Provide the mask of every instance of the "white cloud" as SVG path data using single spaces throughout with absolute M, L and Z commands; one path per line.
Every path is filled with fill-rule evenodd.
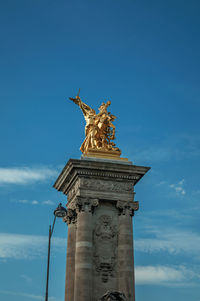
M 184 283 L 184 285 L 188 283 L 188 281 L 193 279 L 194 281 L 200 277 L 200 275 L 191 270 L 188 269 L 184 266 L 163 266 L 159 265 L 157 266 L 138 266 L 135 268 L 135 272 L 136 284 L 139 285 L 167 285 L 176 286 L 180 285 L 181 287 Z M 192 281 L 189 285 L 193 285 Z
M 39 181 L 44 181 L 52 177 L 56 177 L 58 173 L 57 170 L 48 167 L 34 168 L 24 167 L 21 167 L 17 168 L 0 168 L 0 184 L 28 184 L 32 182 Z
M 30 203 L 34 205 L 36 205 L 40 203 L 36 200 L 34 200 Z
M 13 258 L 14 259 L 32 259 L 38 257 L 46 256 L 48 240 L 49 239 L 45 236 L 27 235 L 20 234 L 0 233 L 0 258 L 5 259 Z M 66 246 L 66 240 L 63 238 L 53 237 L 52 240 L 52 248 L 56 248 L 56 250 L 63 251 L 65 250 Z
M 5 294 L 14 296 L 18 296 L 25 297 L 30 299 L 39 300 L 44 300 L 44 296 L 42 296 L 30 294 L 25 293 L 21 292 L 15 292 L 3 290 L 0 290 L 1 295 L 2 294 Z M 51 301 L 59 301 L 61 300 L 55 297 L 49 297 L 48 300 Z

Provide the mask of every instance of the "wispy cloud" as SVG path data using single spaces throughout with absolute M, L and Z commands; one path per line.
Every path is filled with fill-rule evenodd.
M 173 208 L 162 210 L 155 210 L 141 217 L 140 222 L 136 224 L 138 239 L 135 240 L 135 250 L 148 255 L 153 258 L 160 258 L 163 263 L 162 257 L 166 255 L 166 262 L 174 262 L 174 260 L 180 262 L 188 262 L 198 264 L 200 264 L 200 236 L 199 229 L 195 230 L 194 224 L 198 223 L 198 219 L 197 214 L 195 215 L 196 219 L 194 219 L 194 213 L 199 212 L 200 207 L 190 207 Z M 187 226 L 191 224 L 191 228 Z
M 56 205 L 54 204 L 56 203 L 51 200 L 45 200 L 47 201 L 43 201 L 42 204 L 45 205 L 51 205 L 49 206 L 54 205 Z
M 176 224 L 178 223 L 179 225 L 186 221 L 190 221 L 194 219 L 194 212 L 198 212 L 200 210 L 200 206 L 191 207 L 192 207 L 180 208 L 178 210 L 174 208 L 162 210 L 154 210 L 147 213 L 149 214 L 145 216 L 147 217 L 142 217 L 143 220 L 147 220 L 143 222 L 150 224 L 148 223 L 155 225 L 155 221 L 153 224 L 152 220 L 156 221 L 158 224 L 160 220 L 161 221 L 167 224 L 169 224 L 169 220 L 171 225 L 173 224 L 174 225 L 174 229 L 176 229 Z M 159 226 L 160 228 L 160 223 Z
M 177 195 L 185 195 L 186 193 L 184 188 L 183 187 L 184 182 L 185 180 L 183 179 L 181 180 L 177 183 L 173 184 L 170 184 L 169 187 L 175 191 Z
M 135 151 L 134 157 L 134 161 L 137 162 L 141 162 L 139 161 L 146 162 L 154 162 L 167 161 L 172 158 L 175 151 L 175 150 L 172 149 L 168 147 L 164 147 L 158 146 L 156 148 L 152 147 L 148 149 L 139 149 Z
M 33 258 L 46 256 L 47 245 L 48 239 L 46 236 L 26 235 L 20 234 L 0 233 L 0 258 L 7 259 L 11 258 L 16 259 L 33 259 Z M 53 249 L 55 247 L 57 252 L 58 251 L 64 251 L 66 247 L 66 240 L 63 238 L 54 237 L 52 240 L 52 245 Z
M 25 204 L 29 203 L 29 201 L 25 199 L 21 200 L 18 200 L 17 203 Z
M 32 278 L 27 275 L 26 275 L 23 274 L 19 276 L 28 283 L 32 282 Z
M 37 205 L 39 202 L 37 200 L 33 200 L 32 203 L 33 205 Z
M 152 238 L 145 238 L 139 239 L 135 241 L 135 250 L 148 253 L 160 252 L 164 251 L 174 255 L 182 253 L 187 254 L 194 254 L 198 256 L 200 252 L 200 235 L 197 233 L 188 231 L 184 231 L 174 228 L 169 227 L 166 229 L 163 227 L 159 227 L 160 229 L 148 226 L 148 229 L 144 230 L 147 237 L 149 236 Z
M 0 168 L 0 184 L 23 184 L 23 185 L 38 181 L 44 181 L 52 177 L 53 177 L 57 176 L 58 172 L 56 169 L 54 169 L 47 167 L 34 168 L 26 167 L 21 167 L 17 168 Z
M 15 292 L 3 290 L 0 290 L 0 294 L 4 294 L 14 296 L 18 296 L 31 299 L 38 300 L 44 300 L 44 296 L 37 295 L 24 293 L 22 292 Z M 61 300 L 55 297 L 49 297 L 49 299 L 48 297 L 49 301 L 61 301 Z
M 161 181 L 155 184 L 157 186 L 161 186 L 167 184 L 167 182 L 165 181 Z
M 179 133 L 179 134 L 168 136 L 170 137 L 164 137 L 162 141 L 159 142 L 159 144 L 153 146 L 135 149 L 134 154 L 129 154 L 129 157 L 133 157 L 134 161 L 141 162 L 149 162 L 148 164 L 152 162 L 164 162 L 168 161 L 172 159 L 182 160 L 182 159 L 200 156 L 200 135 L 195 135 L 191 133 Z
M 182 197 L 186 195 L 185 183 L 185 179 L 182 179 L 174 183 L 170 183 L 169 181 L 163 180 L 156 182 L 155 180 L 154 184 L 156 187 L 161 189 L 162 187 L 162 191 L 168 191 L 168 195 L 167 193 L 168 197 L 170 192 L 170 196 L 171 196 L 173 192 L 173 194 L 179 197 Z
M 23 200 L 24 199 L 15 201 L 17 203 L 31 205 L 45 205 L 49 206 L 56 205 L 56 204 L 55 202 L 51 200 L 47 200 L 40 202 L 36 200 L 29 200 L 25 199 Z
M 193 286 L 195 284 L 190 280 L 194 281 L 199 280 L 200 274 L 193 271 L 193 270 L 189 269 L 184 266 L 164 266 L 158 265 L 156 266 L 138 266 L 135 268 L 136 284 L 141 285 L 157 285 L 178 286 L 189 285 Z

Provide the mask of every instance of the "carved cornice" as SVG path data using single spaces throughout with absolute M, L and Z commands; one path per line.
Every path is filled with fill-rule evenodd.
M 78 179 L 83 178 L 87 178 L 113 181 L 118 180 L 122 181 L 127 182 L 131 181 L 134 186 L 144 175 L 150 168 L 149 167 L 137 166 L 130 164 L 124 164 L 111 162 L 103 161 L 80 160 L 70 159 L 67 164 L 62 171 L 55 183 L 54 186 L 58 191 L 62 191 L 64 194 L 68 194 L 74 184 Z
M 90 171 L 86 169 L 78 169 L 77 171 L 77 175 L 89 176 L 93 177 L 104 178 L 114 178 L 130 180 L 137 180 L 139 179 L 139 175 L 128 175 L 121 173 L 112 172 L 100 171 Z
M 128 215 L 132 216 L 134 215 L 134 211 L 137 211 L 139 208 L 139 203 L 138 201 L 130 202 L 126 202 L 118 201 L 116 205 L 116 206 L 119 210 L 119 215 Z

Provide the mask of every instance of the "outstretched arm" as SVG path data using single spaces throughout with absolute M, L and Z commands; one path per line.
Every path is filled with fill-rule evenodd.
M 69 97 L 69 99 L 73 101 L 75 104 L 79 105 L 81 101 L 80 96 L 79 98 L 80 91 L 80 87 L 77 95 L 75 98 L 73 98 Z
M 81 101 L 80 97 L 78 96 L 77 96 L 74 98 L 69 97 L 69 99 L 73 101 L 75 104 L 79 105 Z
M 83 102 L 82 101 L 78 95 L 74 98 L 69 97 L 69 99 L 73 101 L 73 102 L 79 106 L 83 113 L 83 114 L 85 117 L 90 113 L 96 114 L 95 110 L 94 110 L 88 106 L 88 105 Z

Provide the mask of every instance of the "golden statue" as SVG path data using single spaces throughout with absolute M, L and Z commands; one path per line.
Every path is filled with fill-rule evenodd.
M 74 98 L 68 98 L 72 101 L 79 106 L 83 113 L 86 122 L 85 131 L 85 138 L 80 148 L 84 156 L 91 157 L 99 157 L 115 159 L 123 159 L 118 157 L 120 157 L 121 153 L 120 149 L 116 147 L 114 142 L 111 141 L 115 139 L 115 127 L 112 122 L 117 118 L 106 110 L 110 106 L 111 102 L 107 100 L 107 103 L 102 103 L 99 108 L 99 112 L 97 115 L 95 110 L 91 108 L 80 99 L 79 94 Z

